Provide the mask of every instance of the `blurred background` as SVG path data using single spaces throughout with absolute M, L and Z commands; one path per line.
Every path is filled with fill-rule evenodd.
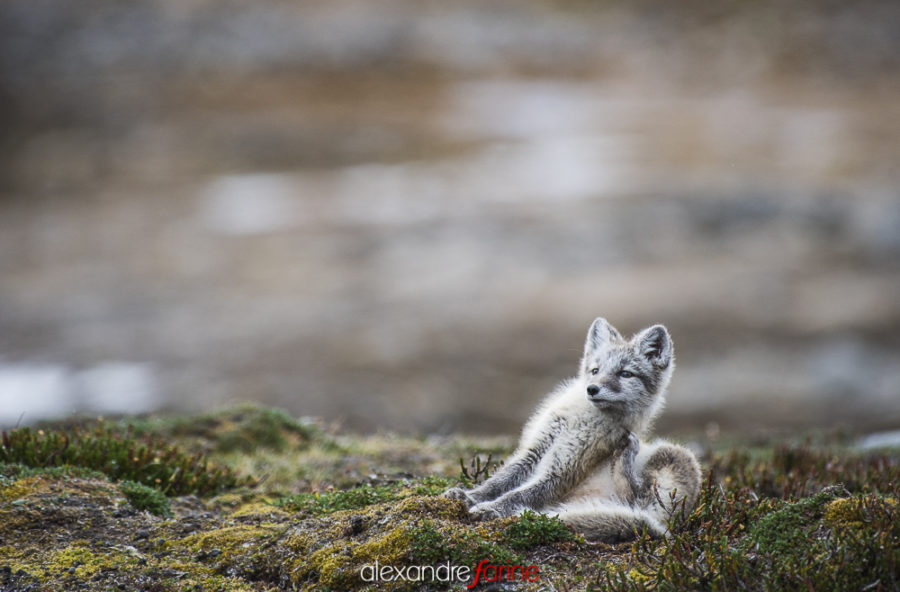
M 574 374 L 588 324 L 600 314 L 629 334 L 659 321 L 673 333 L 679 363 L 660 431 L 832 427 L 872 430 L 900 427 L 900 4 L 896 0 L 672 2 L 662 0 L 429 2 L 390 0 L 290 2 L 279 0 L 3 0 L 0 17 L 0 426 L 77 413 L 104 414 L 203 409 L 237 401 L 259 401 L 363 431 L 515 433 L 538 400 L 561 379 Z

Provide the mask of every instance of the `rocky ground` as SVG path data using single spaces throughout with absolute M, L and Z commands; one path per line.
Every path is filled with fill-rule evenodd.
M 199 416 L 78 421 L 4 433 L 0 453 L 0 589 L 12 591 L 100 590 L 208 591 L 215 590 L 461 590 L 470 580 L 449 584 L 419 578 L 418 566 L 477 566 L 483 559 L 494 565 L 536 566 L 531 578 L 484 582 L 497 572 L 488 572 L 476 590 L 866 589 L 897 590 L 900 585 L 900 530 L 897 515 L 900 492 L 900 459 L 897 448 L 861 449 L 847 433 L 813 434 L 803 438 L 710 443 L 703 435 L 689 442 L 703 457 L 705 485 L 698 508 L 673 522 L 674 536 L 667 541 L 639 540 L 614 546 L 587 542 L 554 519 L 536 515 L 473 523 L 462 505 L 437 496 L 450 485 L 481 480 L 513 443 L 510 439 L 412 438 L 394 435 L 354 436 L 268 408 L 244 407 Z M 412 582 L 372 583 L 367 567 L 376 563 L 403 570 Z

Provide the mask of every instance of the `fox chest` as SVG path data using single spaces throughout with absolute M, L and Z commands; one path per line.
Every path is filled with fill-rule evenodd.
M 617 481 L 617 477 L 613 470 L 612 463 L 604 463 L 591 473 L 583 480 L 564 498 L 563 502 L 577 501 L 581 499 L 601 500 L 607 500 L 614 501 L 619 500 L 618 492 L 621 486 Z

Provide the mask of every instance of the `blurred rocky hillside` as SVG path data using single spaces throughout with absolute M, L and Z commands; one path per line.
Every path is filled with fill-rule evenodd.
M 679 363 L 661 430 L 836 424 L 878 429 L 900 424 L 900 32 L 900 4 L 889 0 L 839 2 L 430 2 L 366 1 L 309 2 L 174 0 L 5 0 L 0 12 L 0 425 L 64 414 L 138 412 L 167 407 L 196 409 L 231 400 L 256 400 L 368 430 L 514 432 L 543 393 L 574 371 L 588 323 L 600 314 L 627 332 L 661 321 L 673 331 Z

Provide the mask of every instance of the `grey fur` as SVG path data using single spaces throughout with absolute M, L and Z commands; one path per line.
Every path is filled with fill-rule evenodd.
M 578 374 L 547 396 L 526 424 L 518 447 L 502 468 L 480 486 L 467 491 L 457 488 L 449 489 L 444 496 L 465 501 L 473 515 L 483 518 L 510 516 L 529 509 L 555 514 L 591 539 L 612 542 L 627 540 L 643 529 L 655 536 L 665 535 L 667 521 L 681 508 L 688 512 L 696 502 L 700 487 L 700 467 L 694 455 L 685 448 L 666 442 L 641 443 L 640 438 L 663 408 L 665 391 L 674 369 L 674 347 L 666 327 L 657 324 L 627 340 L 603 318 L 597 318 L 589 328 Z

